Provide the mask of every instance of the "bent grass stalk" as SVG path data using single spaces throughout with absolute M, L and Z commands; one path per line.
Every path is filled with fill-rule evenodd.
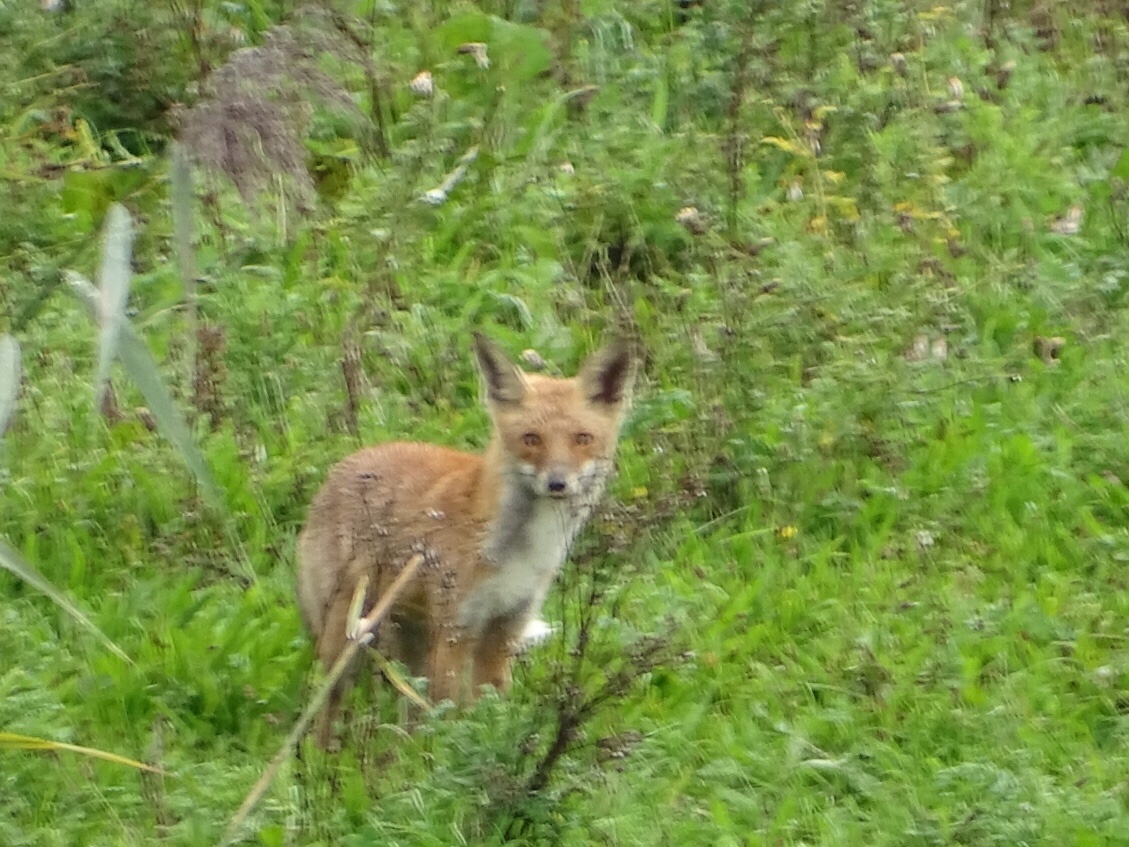
M 314 718 L 325 704 L 331 690 L 341 678 L 360 650 L 370 642 L 375 629 L 424 562 L 424 555 L 416 554 L 408 562 L 370 613 L 355 623 L 351 620 L 346 622 L 351 637 L 349 643 L 317 690 L 280 748 L 229 823 L 219 843 L 220 847 L 232 843 L 250 813 L 260 801 L 284 764 L 308 729 Z M 360 609 L 354 602 L 353 610 Z
M 163 769 L 126 757 L 98 749 L 9 732 L 0 732 L 0 748 L 61 752 L 72 752 L 154 773 L 163 774 Z
M 132 665 L 134 661 L 98 627 L 76 604 L 62 592 L 56 588 L 13 548 L 0 538 L 0 568 L 9 571 L 47 597 L 69 615 L 73 620 L 92 634 L 108 649 L 125 663 Z

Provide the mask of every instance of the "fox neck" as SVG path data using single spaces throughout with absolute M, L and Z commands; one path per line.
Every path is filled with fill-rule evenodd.
M 483 552 L 488 560 L 503 568 L 519 564 L 531 570 L 554 573 L 561 567 L 573 539 L 586 520 L 589 510 L 573 502 L 537 496 L 516 473 L 507 473 L 501 444 L 495 439 L 484 456 L 480 508 L 487 523 Z

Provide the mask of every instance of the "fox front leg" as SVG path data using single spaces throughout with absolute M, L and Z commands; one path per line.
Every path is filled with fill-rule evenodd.
M 445 700 L 451 700 L 457 705 L 461 705 L 474 698 L 467 696 L 464 681 L 464 672 L 473 647 L 466 632 L 453 626 L 441 626 L 435 632 L 428 661 L 429 695 L 433 703 L 437 704 Z

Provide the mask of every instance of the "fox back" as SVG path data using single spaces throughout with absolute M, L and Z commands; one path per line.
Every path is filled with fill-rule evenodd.
M 476 333 L 475 352 L 494 433 L 484 454 L 478 456 L 431 444 L 395 442 L 362 450 L 337 463 L 315 498 L 298 542 L 298 598 L 303 619 L 316 644 L 318 658 L 329 668 L 345 648 L 348 611 L 359 581 L 368 579 L 364 610 L 372 608 L 413 554 L 423 553 L 428 564 L 399 598 L 377 634 L 377 646 L 385 655 L 403 662 L 412 674 L 428 678 L 431 699 L 464 701 L 486 683 L 507 690 L 514 651 L 526 627 L 535 619 L 574 539 L 600 497 L 614 467 L 613 458 L 636 367 L 624 341 L 614 341 L 587 360 L 576 378 L 561 379 L 523 373 L 493 342 Z M 332 720 L 345 685 L 332 692 L 318 731 L 323 744 L 329 740 Z M 469 690 L 463 673 L 470 667 Z

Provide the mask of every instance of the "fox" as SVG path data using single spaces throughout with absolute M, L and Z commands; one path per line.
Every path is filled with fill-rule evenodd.
M 411 557 L 423 553 L 426 563 L 393 604 L 375 636 L 375 646 L 385 657 L 402 662 L 413 676 L 426 678 L 431 700 L 468 704 L 485 684 L 503 694 L 510 688 L 512 662 L 523 640 L 547 633 L 540 610 L 577 534 L 584 527 L 614 472 L 614 458 L 637 371 L 637 360 L 628 341 L 618 335 L 585 360 L 574 378 L 561 378 L 528 373 L 516 366 L 497 343 L 477 331 L 473 336 L 473 350 L 481 380 L 481 397 L 491 423 L 491 436 L 483 454 L 468 453 L 432 443 L 392 442 L 362 449 L 334 465 L 312 503 L 297 542 L 297 595 L 301 616 L 315 646 L 316 659 L 330 669 L 347 646 L 347 620 L 359 583 L 367 579 L 362 611 L 373 608 Z M 331 743 L 334 717 L 351 682 L 347 675 L 331 691 L 318 721 L 317 736 L 323 747 Z

